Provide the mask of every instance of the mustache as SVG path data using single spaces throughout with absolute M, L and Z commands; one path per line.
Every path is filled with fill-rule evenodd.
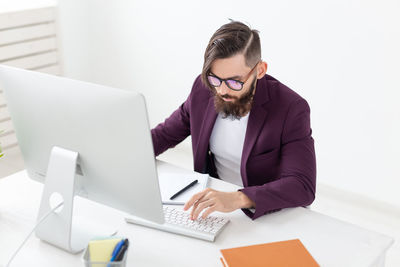
M 220 98 L 224 98 L 235 99 L 235 100 L 240 99 L 238 97 L 229 95 L 230 94 L 226 94 L 222 95 L 218 95 Z

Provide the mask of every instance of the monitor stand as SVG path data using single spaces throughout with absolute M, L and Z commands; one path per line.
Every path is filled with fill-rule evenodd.
M 72 220 L 75 192 L 74 192 L 76 181 L 75 177 L 78 158 L 78 153 L 55 146 L 51 151 L 42 198 L 38 215 L 38 220 L 48 213 L 61 202 L 64 202 L 63 206 L 57 209 L 39 224 L 36 229 L 36 236 L 42 240 L 47 242 L 71 253 L 77 253 L 84 250 L 91 238 L 98 236 L 103 236 L 114 235 L 116 232 L 115 228 L 100 226 L 96 220 L 92 222 L 85 220 L 78 222 Z

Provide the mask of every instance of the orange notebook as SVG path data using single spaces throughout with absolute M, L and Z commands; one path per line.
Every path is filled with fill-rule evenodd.
M 262 244 L 226 249 L 220 249 L 223 256 L 221 259 L 223 266 L 228 267 L 265 267 L 269 266 L 274 267 L 310 267 L 319 266 L 318 264 L 304 246 L 299 239 L 285 241 Z

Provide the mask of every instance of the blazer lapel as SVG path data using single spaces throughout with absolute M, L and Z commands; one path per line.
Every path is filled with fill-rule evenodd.
M 258 81 L 256 92 L 254 97 L 254 101 L 253 106 L 250 112 L 245 137 L 241 161 L 241 174 L 244 186 L 247 187 L 248 186 L 248 182 L 246 169 L 246 165 L 251 152 L 262 128 L 263 128 L 268 112 L 265 104 L 269 99 L 269 94 L 265 77 Z
M 198 141 L 196 145 L 197 149 L 197 152 L 194 159 L 195 169 L 205 171 L 206 166 L 205 164 L 206 154 L 209 146 L 209 142 L 213 127 L 215 123 L 217 116 L 214 105 L 214 98 L 210 97 L 205 113 L 204 119 L 203 119 L 199 136 Z

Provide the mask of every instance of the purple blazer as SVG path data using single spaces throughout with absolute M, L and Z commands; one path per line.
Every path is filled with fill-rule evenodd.
M 241 174 L 244 187 L 241 191 L 245 194 L 257 205 L 254 213 L 247 209 L 242 209 L 250 218 L 255 219 L 265 214 L 285 208 L 310 205 L 315 197 L 316 175 L 316 163 L 313 138 L 310 126 L 310 109 L 307 103 L 303 98 L 271 76 L 266 74 L 262 79 L 258 80 L 253 104 L 249 116 L 241 160 Z M 194 160 L 194 170 L 203 173 L 208 173 L 214 177 L 218 177 L 214 163 L 213 155 L 210 151 L 209 141 L 213 127 L 217 117 L 212 93 L 202 82 L 198 75 L 186 101 L 168 118 L 157 126 L 151 131 L 154 148 L 156 156 L 184 140 L 187 136 L 191 135 Z

